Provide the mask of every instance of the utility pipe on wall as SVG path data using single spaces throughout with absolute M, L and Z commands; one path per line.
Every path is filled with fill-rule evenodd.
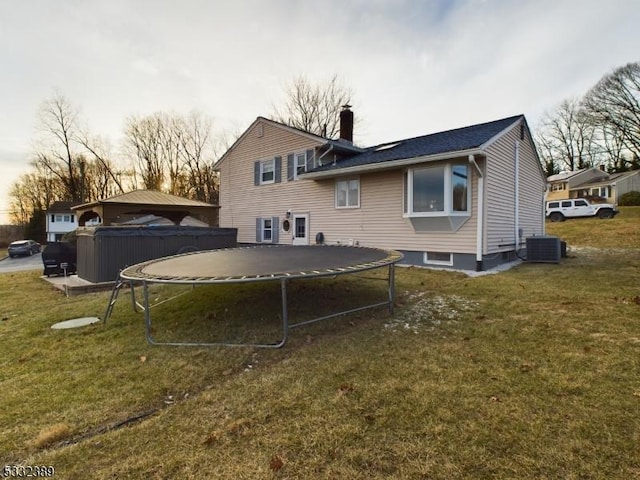
M 484 228 L 483 224 L 484 218 L 484 179 L 482 171 L 475 160 L 475 156 L 471 154 L 468 158 L 469 163 L 475 166 L 478 173 L 478 202 L 477 211 L 478 219 L 477 217 L 476 250 L 476 271 L 483 271 L 483 252 Z
M 515 250 L 517 254 L 520 246 L 520 236 L 519 213 L 519 156 L 520 142 L 517 138 L 515 141 L 515 145 L 514 176 L 515 176 L 514 183 L 514 220 L 514 236 Z

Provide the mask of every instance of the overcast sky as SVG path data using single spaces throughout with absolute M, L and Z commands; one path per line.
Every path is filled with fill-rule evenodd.
M 8 189 L 20 174 L 28 171 L 39 105 L 58 91 L 77 107 L 91 132 L 109 138 L 116 153 L 126 116 L 149 114 L 160 110 L 187 113 L 196 108 L 214 119 L 214 131 L 241 133 L 258 116 L 269 116 L 273 105 L 283 101 L 285 86 L 301 73 L 313 81 L 324 81 L 335 74 L 355 92 L 354 111 L 359 120 L 354 140 L 365 146 L 483 122 L 523 113 L 534 128 L 542 114 L 570 96 L 581 96 L 604 75 L 620 65 L 640 60 L 640 0 L 322 0 L 0 0 L 0 223 L 7 223 Z

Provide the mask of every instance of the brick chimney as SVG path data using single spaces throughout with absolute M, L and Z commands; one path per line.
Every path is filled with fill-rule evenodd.
M 340 113 L 340 139 L 353 143 L 353 133 L 354 115 L 352 111 L 350 110 L 351 106 L 347 104 L 344 104 Z

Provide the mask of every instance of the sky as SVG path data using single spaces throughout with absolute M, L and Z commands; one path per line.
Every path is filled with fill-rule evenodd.
M 239 135 L 259 116 L 269 117 L 275 106 L 284 103 L 286 86 L 301 74 L 314 83 L 326 81 L 335 75 L 354 92 L 352 103 L 357 122 L 353 140 L 365 146 L 486 122 L 523 113 L 533 129 L 542 116 L 567 98 L 584 95 L 603 75 L 626 63 L 640 61 L 640 0 L 631 0 L 258 0 L 0 0 L 0 224 L 8 223 L 9 189 L 21 174 L 31 171 L 30 162 L 38 132 L 38 108 L 58 91 L 77 109 L 87 130 L 108 140 L 117 157 L 126 118 L 166 111 L 186 114 L 196 109 L 213 119 L 213 134 Z

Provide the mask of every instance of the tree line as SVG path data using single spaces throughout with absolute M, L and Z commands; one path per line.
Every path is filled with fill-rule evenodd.
M 640 62 L 634 62 L 615 69 L 601 78 L 583 97 L 575 97 L 564 100 L 553 110 L 544 114 L 535 131 L 534 135 L 539 155 L 547 176 L 564 171 L 570 171 L 597 166 L 601 166 L 611 173 L 640 169 Z
M 211 120 L 197 111 L 186 115 L 160 112 L 145 116 L 131 116 L 127 118 L 121 150 L 125 162 L 118 162 L 107 140 L 88 131 L 74 106 L 63 94 L 56 93 L 53 97 L 44 101 L 38 113 L 39 128 L 31 158 L 31 171 L 19 177 L 10 190 L 10 211 L 14 223 L 25 224 L 36 214 L 46 211 L 54 201 L 87 202 L 127 192 L 139 188 L 154 189 L 210 203 L 217 203 L 217 177 L 212 169 L 218 145 L 212 135 Z
M 74 105 L 60 92 L 43 102 L 38 112 L 38 132 L 30 162 L 31 170 L 12 184 L 9 195 L 11 223 L 26 225 L 40 231 L 44 230 L 44 214 L 54 201 L 88 202 L 142 188 L 156 190 L 213 204 L 218 204 L 218 177 L 214 169 L 215 162 L 237 137 L 226 132 L 213 132 L 213 121 L 201 112 L 193 111 L 187 114 L 161 112 L 140 116 L 129 116 L 125 122 L 122 142 L 116 154 L 106 138 L 91 133 Z M 339 134 L 338 118 L 341 106 L 351 101 L 352 92 L 335 75 L 327 81 L 312 82 L 303 76 L 296 77 L 285 89 L 285 100 L 281 106 L 272 106 L 272 116 L 275 120 L 318 135 L 333 138 Z

